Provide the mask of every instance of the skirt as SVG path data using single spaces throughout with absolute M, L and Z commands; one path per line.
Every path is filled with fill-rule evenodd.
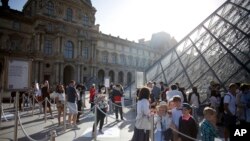
M 134 129 L 134 133 L 131 141 L 149 141 L 149 137 L 150 133 L 149 135 L 150 131 L 149 133 L 150 130 L 138 129 L 135 127 Z

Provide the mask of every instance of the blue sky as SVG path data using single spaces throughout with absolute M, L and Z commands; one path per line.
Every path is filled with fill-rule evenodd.
M 144 38 L 148 41 L 150 39 L 152 34 L 159 32 L 164 31 L 175 37 L 178 40 L 180 40 L 199 24 L 222 4 L 227 0 L 92 0 L 92 5 L 97 9 L 96 18 L 96 24 L 100 24 L 100 31 L 106 34 L 110 34 L 113 36 L 118 36 L 121 38 L 136 41 L 137 43 L 138 39 Z M 13 9 L 22 10 L 23 6 L 27 0 L 10 0 L 9 4 Z

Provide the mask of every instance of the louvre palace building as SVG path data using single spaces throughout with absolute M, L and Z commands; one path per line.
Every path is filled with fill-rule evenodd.
M 2 5 L 0 8 L 0 54 L 1 80 L 6 88 L 7 82 L 7 62 L 14 59 L 28 60 L 31 65 L 29 76 L 29 83 L 36 82 L 40 83 L 47 79 L 52 84 L 56 84 L 60 83 L 67 84 L 72 79 L 79 83 L 96 83 L 100 84 L 104 82 L 104 77 L 109 77 L 111 82 L 123 84 L 125 86 L 134 81 L 136 71 L 143 71 L 161 57 L 163 50 L 167 50 L 177 43 L 169 34 L 163 32 L 152 35 L 151 41 L 144 41 L 142 38 L 138 43 L 110 35 L 105 34 L 99 31 L 99 25 L 95 23 L 95 15 L 96 11 L 90 0 L 55 0 L 28 0 L 21 11 L 11 9 L 8 4 L 8 0 L 2 0 Z

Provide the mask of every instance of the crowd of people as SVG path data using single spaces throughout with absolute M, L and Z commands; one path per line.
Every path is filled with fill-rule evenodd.
M 207 103 L 201 106 L 200 95 L 196 87 L 192 87 L 192 92 L 187 93 L 184 88 L 180 87 L 178 83 L 174 84 L 169 87 L 164 87 L 160 81 L 159 86 L 156 86 L 156 82 L 149 81 L 144 87 L 137 90 L 137 115 L 134 133 L 132 141 L 149 141 L 150 130 L 153 129 L 154 135 L 154 141 L 186 141 L 197 140 L 198 136 L 200 137 L 202 141 L 213 141 L 217 138 L 224 138 L 225 141 L 234 141 L 234 132 L 237 126 L 250 127 L 250 85 L 245 83 L 232 83 L 227 87 L 226 91 L 222 91 L 221 86 L 212 80 L 207 92 Z M 150 120 L 154 116 L 154 126 L 145 126 Z M 222 129 L 223 132 L 219 132 L 219 128 Z M 200 114 L 200 109 L 203 112 Z
M 137 113 L 132 141 L 149 141 L 150 132 L 153 132 L 154 136 L 154 141 L 187 141 L 196 140 L 199 135 L 203 141 L 213 141 L 217 138 L 225 138 L 225 141 L 229 140 L 233 141 L 233 137 L 234 129 L 239 125 L 243 125 L 250 126 L 250 85 L 245 83 L 232 83 L 228 86 L 227 91 L 221 91 L 222 87 L 217 83 L 211 80 L 207 93 L 207 103 L 205 108 L 203 108 L 201 114 L 201 99 L 197 87 L 192 87 L 191 91 L 187 93 L 184 87 L 180 87 L 180 83 L 175 83 L 169 87 L 160 82 L 158 87 L 156 82 L 148 81 L 144 87 L 138 89 L 136 95 L 136 113 Z M 124 92 L 122 84 L 111 84 L 111 86 L 107 88 L 102 85 L 97 88 L 94 83 L 89 90 L 89 97 L 90 111 L 94 113 L 96 114 L 96 122 L 94 122 L 93 127 L 92 134 L 94 134 L 95 128 L 99 125 L 98 133 L 103 135 L 103 130 L 104 120 L 108 111 L 114 111 L 115 115 L 116 121 L 123 120 L 122 98 L 124 97 Z M 65 109 L 65 105 L 69 109 L 67 115 L 67 127 L 75 129 L 80 129 L 77 125 L 80 121 L 79 119 L 84 107 L 86 107 L 84 98 L 85 96 L 86 87 L 82 84 L 76 84 L 75 80 L 71 80 L 68 85 L 58 84 L 55 89 L 55 101 L 58 112 L 58 125 L 61 126 L 61 118 Z M 50 117 L 54 118 L 51 108 L 51 104 L 45 100 L 50 101 L 50 97 L 51 89 L 48 81 L 46 79 L 42 85 L 34 84 L 32 87 L 37 99 L 41 102 L 44 114 L 46 109 L 50 113 Z M 223 134 L 218 132 L 218 127 L 223 128 L 224 126 Z M 97 107 L 95 113 L 95 106 Z

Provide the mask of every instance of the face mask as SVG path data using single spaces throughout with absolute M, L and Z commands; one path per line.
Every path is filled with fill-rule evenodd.
M 102 93 L 106 92 L 104 91 L 106 90 L 101 90 Z

